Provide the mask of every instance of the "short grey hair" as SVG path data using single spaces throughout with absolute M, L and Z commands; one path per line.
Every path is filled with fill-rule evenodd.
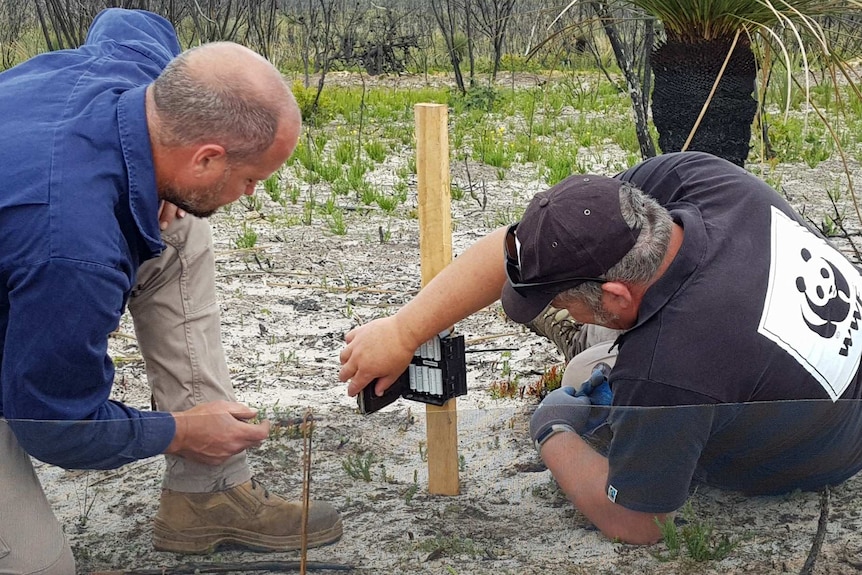
M 603 275 L 604 279 L 642 285 L 653 278 L 661 266 L 667 252 L 673 226 L 673 220 L 669 212 L 652 197 L 628 183 L 623 183 L 619 190 L 620 209 L 624 221 L 633 229 L 640 228 L 640 233 L 635 244 L 623 258 Z M 599 320 L 606 316 L 602 306 L 602 295 L 601 284 L 596 282 L 585 282 L 558 295 L 556 299 L 562 302 L 575 300 L 586 304 Z
M 279 98 L 267 98 L 250 89 L 243 80 L 226 74 L 204 79 L 196 74 L 189 62 L 189 56 L 201 46 L 186 51 L 173 59 L 153 83 L 153 96 L 159 119 L 159 132 L 156 136 L 161 144 L 170 147 L 186 146 L 214 142 L 224 147 L 229 157 L 238 162 L 246 161 L 266 151 L 274 142 L 283 108 Z M 287 94 L 292 95 L 290 90 L 286 89 Z

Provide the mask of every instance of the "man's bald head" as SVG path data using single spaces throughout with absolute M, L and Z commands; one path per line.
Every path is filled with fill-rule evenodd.
M 270 98 L 277 102 L 279 91 L 288 91 L 279 72 L 264 58 L 248 48 L 232 42 L 214 42 L 190 49 L 177 59 L 185 61 L 190 76 L 213 89 L 232 84 L 241 88 L 249 93 L 253 92 L 261 98 Z
M 279 130 L 292 132 L 298 137 L 301 121 L 301 116 L 291 90 L 284 81 L 279 71 L 260 55 L 238 44 L 227 42 L 215 42 L 188 50 L 173 59 L 151 86 L 156 117 L 154 138 L 158 144 L 167 147 L 191 146 L 206 143 L 219 143 L 235 161 L 244 162 L 268 149 L 273 142 Z

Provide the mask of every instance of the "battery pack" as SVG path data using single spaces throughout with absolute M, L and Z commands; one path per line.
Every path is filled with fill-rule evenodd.
M 467 394 L 466 377 L 465 345 L 463 335 L 447 335 L 433 338 L 421 346 L 415 353 L 409 366 L 386 391 L 383 396 L 375 396 L 374 391 L 375 380 L 369 383 L 357 397 L 358 405 L 361 413 L 368 414 L 379 410 L 401 397 L 414 401 L 441 406 L 450 399 Z

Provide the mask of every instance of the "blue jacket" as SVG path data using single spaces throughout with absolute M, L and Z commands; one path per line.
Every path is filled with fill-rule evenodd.
M 164 247 L 160 238 L 156 184 L 145 111 L 145 89 L 180 50 L 175 32 L 169 21 L 149 12 L 109 9 L 97 15 L 81 48 L 42 54 L 0 74 L 0 342 L 0 415 L 8 419 L 22 447 L 37 459 L 67 468 L 111 468 L 163 452 L 173 438 L 176 424 L 168 413 L 140 411 L 109 399 L 115 368 L 107 353 L 108 335 L 117 328 L 141 262 L 159 255 Z

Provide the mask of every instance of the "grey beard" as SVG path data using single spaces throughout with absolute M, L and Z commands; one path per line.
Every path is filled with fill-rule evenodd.
M 166 186 L 162 186 L 159 190 L 160 199 L 169 202 L 173 204 L 187 213 L 200 218 L 207 218 L 213 215 L 217 209 L 204 210 L 198 207 L 196 202 L 187 198 L 181 197 L 180 191 L 172 187 Z

